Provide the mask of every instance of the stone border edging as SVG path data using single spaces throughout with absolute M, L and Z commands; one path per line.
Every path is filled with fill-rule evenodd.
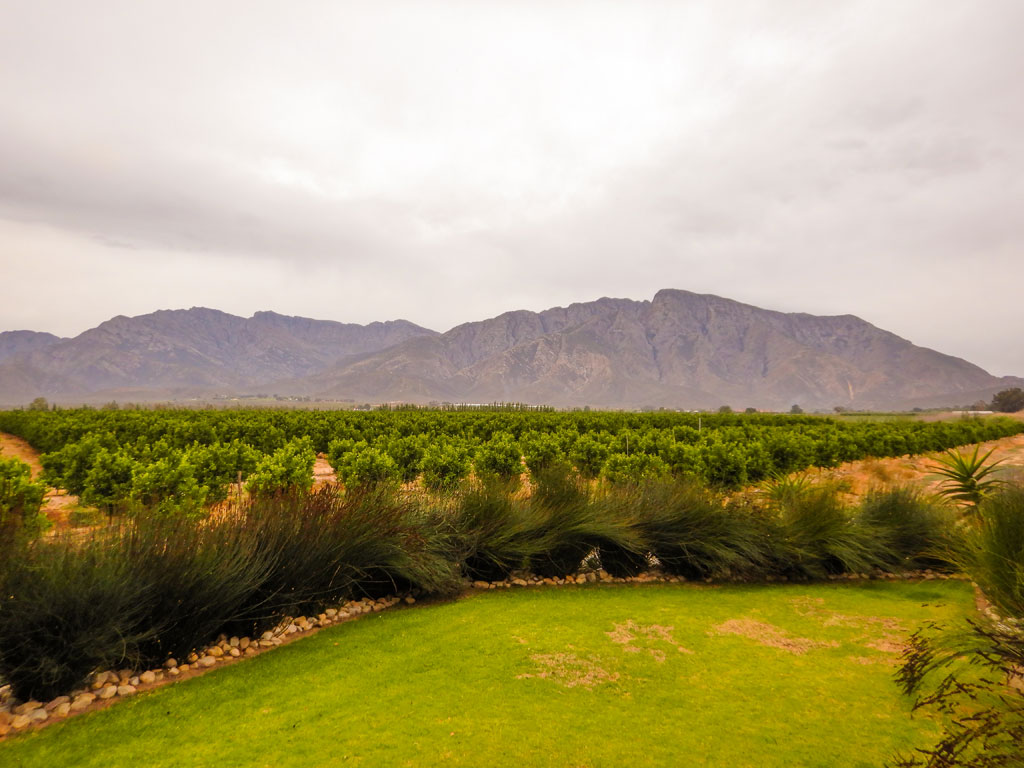
M 80 713 L 106 708 L 120 699 L 174 682 L 195 677 L 215 667 L 254 656 L 301 638 L 322 628 L 354 619 L 364 614 L 380 612 L 401 604 L 412 605 L 417 599 L 411 594 L 402 597 L 390 596 L 375 600 L 368 598 L 346 602 L 338 608 L 328 608 L 315 617 L 287 617 L 272 630 L 265 632 L 258 638 L 221 636 L 209 646 L 191 654 L 181 664 L 171 658 L 160 668 L 137 672 L 129 669 L 101 671 L 93 675 L 87 686 L 45 703 L 36 701 L 20 702 L 11 698 L 9 686 L 0 687 L 0 743 L 10 734 L 38 729 Z

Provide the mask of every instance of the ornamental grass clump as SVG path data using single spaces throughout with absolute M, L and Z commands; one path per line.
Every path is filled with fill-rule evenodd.
M 761 571 L 765 561 L 764 546 L 758 521 L 749 509 L 738 503 L 726 504 L 720 495 L 694 482 L 652 482 L 638 489 L 633 503 L 638 517 L 636 525 L 643 541 L 666 572 L 692 579 L 752 574 Z
M 311 493 L 297 492 L 255 499 L 239 513 L 245 525 L 252 534 L 252 546 L 256 557 L 267 563 L 267 571 L 256 586 L 232 627 L 239 634 L 257 633 L 271 628 L 284 616 L 300 616 L 327 602 L 343 600 L 352 593 L 352 579 L 342 566 L 347 540 L 335 534 L 340 527 L 336 505 L 324 490 Z
M 473 580 L 495 581 L 508 578 L 514 570 L 525 568 L 538 551 L 538 531 L 542 526 L 542 517 L 534 507 L 514 497 L 511 484 L 492 480 L 467 485 L 452 498 L 452 509 L 449 519 L 455 542 L 453 557 L 462 564 L 465 574 Z
M 104 530 L 82 541 L 63 538 L 37 541 L 16 550 L 0 564 L 0 677 L 11 685 L 14 696 L 22 700 L 48 700 L 84 685 L 90 675 L 97 670 L 136 665 L 139 645 L 153 635 L 144 619 L 148 585 L 133 578 L 128 557 L 116 545 L 119 537 Z
M 827 485 L 809 487 L 786 495 L 775 503 L 776 519 L 780 529 L 778 537 L 774 539 L 774 569 L 786 575 L 808 578 L 821 578 L 837 574 L 867 572 L 885 565 L 886 535 L 873 527 L 859 525 L 841 499 L 837 488 Z
M 856 523 L 879 538 L 878 554 L 885 568 L 891 571 L 914 570 L 925 568 L 950 570 L 954 567 L 950 561 L 954 538 L 955 511 L 911 486 L 871 490 L 861 502 L 856 514 Z
M 528 503 L 540 521 L 535 543 L 536 553 L 530 559 L 530 569 L 538 575 L 545 577 L 560 577 L 576 572 L 584 559 L 600 548 L 622 548 L 633 551 L 640 551 L 639 537 L 627 518 L 622 515 L 613 506 L 593 502 L 587 483 L 567 465 L 555 464 L 535 473 L 534 490 Z
M 361 530 L 359 541 L 350 542 L 346 562 L 352 573 L 355 596 L 381 597 L 416 590 L 429 594 L 443 595 L 452 594 L 459 588 L 460 564 L 451 557 L 454 536 L 442 507 L 435 500 L 409 497 L 385 487 L 345 496 L 342 516 L 346 523 L 346 531 Z M 378 521 L 384 521 L 383 536 L 375 538 L 375 526 Z
M 220 517 L 197 521 L 186 517 L 131 520 L 122 528 L 101 529 L 83 539 L 63 537 L 20 544 L 0 563 L 0 678 L 10 683 L 17 698 L 45 700 L 79 687 L 97 670 L 159 665 L 169 657 L 184 657 L 222 633 L 254 634 L 273 627 L 284 618 L 318 612 L 322 607 L 365 595 L 378 596 L 413 589 L 439 594 L 454 591 L 459 585 L 459 564 L 451 557 L 453 533 L 439 511 L 388 492 L 344 493 L 330 486 L 320 490 L 259 498 Z
M 628 535 L 617 541 L 607 539 L 598 546 L 598 556 L 600 567 L 614 577 L 625 578 L 636 576 L 648 570 L 651 564 L 650 548 L 644 537 L 642 522 L 644 518 L 637 504 L 638 491 L 636 487 L 613 487 L 605 488 L 604 493 L 596 498 L 593 503 L 603 508 L 603 513 L 615 517 L 624 523 L 625 530 Z
M 282 617 L 316 612 L 320 607 L 354 597 L 416 587 L 427 592 L 450 592 L 457 584 L 457 565 L 445 556 L 448 548 L 439 520 L 415 502 L 384 488 L 346 494 L 335 487 L 325 486 L 310 493 L 297 493 L 256 500 L 244 512 L 244 523 L 254 532 L 256 549 L 269 564 L 267 574 L 256 589 L 247 608 L 247 621 L 258 629 L 271 626 Z
M 116 545 L 127 561 L 128 578 L 145 589 L 139 607 L 138 629 L 141 637 L 136 654 L 144 667 L 158 667 L 169 658 L 183 658 L 215 637 L 228 626 L 242 619 L 251 608 L 254 595 L 269 574 L 272 562 L 267 552 L 256 545 L 256 535 L 238 516 L 233 516 L 216 521 L 196 522 L 184 518 L 161 519 L 141 519 L 121 533 Z
M 962 544 L 955 557 L 958 566 L 973 579 L 999 612 L 1010 617 L 1024 618 L 1024 485 L 1008 483 L 1001 491 L 983 500 L 978 509 L 974 526 L 964 526 L 962 533 Z

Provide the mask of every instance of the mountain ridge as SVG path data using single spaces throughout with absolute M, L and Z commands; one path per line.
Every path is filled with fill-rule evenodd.
M 72 339 L 22 338 L 20 349 L 0 358 L 0 402 L 21 402 L 34 396 L 96 398 L 112 391 L 195 397 L 266 392 L 331 400 L 427 402 L 436 401 L 487 402 L 512 400 L 562 406 L 715 408 L 722 404 L 778 410 L 796 403 L 806 408 L 881 408 L 991 391 L 1024 383 L 1015 377 L 995 377 L 968 361 L 922 347 L 853 315 L 821 316 L 764 309 L 723 297 L 664 288 L 648 300 L 602 298 L 539 311 L 512 310 L 487 319 L 462 323 L 441 334 L 403 320 L 354 325 L 261 311 L 246 319 L 213 309 L 163 310 L 132 318 L 116 316 Z M 0 333 L 0 356 L 7 334 Z
M 306 375 L 347 356 L 382 349 L 410 337 L 437 333 L 404 320 L 371 323 L 366 326 L 259 312 L 247 319 L 202 306 L 184 310 L 161 310 L 134 317 L 118 315 L 70 339 L 64 339 L 26 353 L 12 355 L 0 363 L 0 399 L 10 401 L 13 396 L 23 399 L 33 390 L 46 397 L 84 397 L 122 388 L 144 393 L 147 388 L 188 396 L 241 391 L 278 380 Z
M 64 339 L 53 334 L 27 330 L 14 330 L 10 331 L 0 332 L 0 362 L 14 356 L 44 348 Z

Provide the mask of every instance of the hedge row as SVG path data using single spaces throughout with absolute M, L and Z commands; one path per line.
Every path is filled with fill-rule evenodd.
M 443 497 L 381 491 L 348 495 L 333 487 L 252 501 L 232 514 L 211 519 L 142 518 L 82 539 L 50 538 L 20 544 L 0 560 L 0 673 L 20 699 L 52 697 L 80 686 L 95 669 L 157 666 L 170 656 L 180 658 L 220 634 L 258 634 L 288 616 L 313 613 L 346 599 L 416 590 L 433 595 L 457 591 L 465 578 L 496 580 L 522 569 L 557 577 L 577 571 L 585 562 L 620 576 L 636 574 L 657 562 L 667 572 L 691 578 L 820 578 L 832 574 L 942 566 L 953 535 L 953 512 L 905 489 L 874 493 L 856 508 L 847 508 L 833 490 L 782 484 L 773 493 L 729 498 L 690 482 L 657 482 L 596 493 L 574 474 L 556 470 L 538 475 L 536 487 L 528 499 L 499 483 L 478 483 Z
M 1024 430 L 1024 423 L 1008 419 L 966 420 L 927 423 L 904 420 L 850 423 L 817 417 L 748 415 L 523 413 L 421 412 L 97 411 L 79 410 L 0 412 L 0 429 L 22 436 L 43 452 L 44 480 L 111 512 L 135 508 L 167 513 L 200 514 L 205 505 L 224 499 L 232 482 L 243 477 L 251 489 L 266 494 L 309 484 L 314 451 L 326 452 L 343 481 L 350 486 L 421 481 L 428 489 L 449 491 L 472 472 L 511 480 L 523 471 L 522 458 L 532 475 L 567 461 L 585 478 L 600 477 L 614 485 L 667 477 L 688 478 L 731 489 L 812 466 L 827 466 L 867 456 L 889 456 L 939 450 L 1005 436 Z

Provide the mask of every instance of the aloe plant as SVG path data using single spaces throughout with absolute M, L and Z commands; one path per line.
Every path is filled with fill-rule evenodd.
M 983 498 L 989 495 L 1002 484 L 1001 480 L 990 477 L 1002 460 L 987 462 L 994 448 L 979 457 L 979 447 L 977 445 L 970 455 L 960 453 L 951 449 L 935 459 L 939 463 L 931 467 L 937 474 L 944 477 L 938 493 L 966 507 L 976 508 Z

